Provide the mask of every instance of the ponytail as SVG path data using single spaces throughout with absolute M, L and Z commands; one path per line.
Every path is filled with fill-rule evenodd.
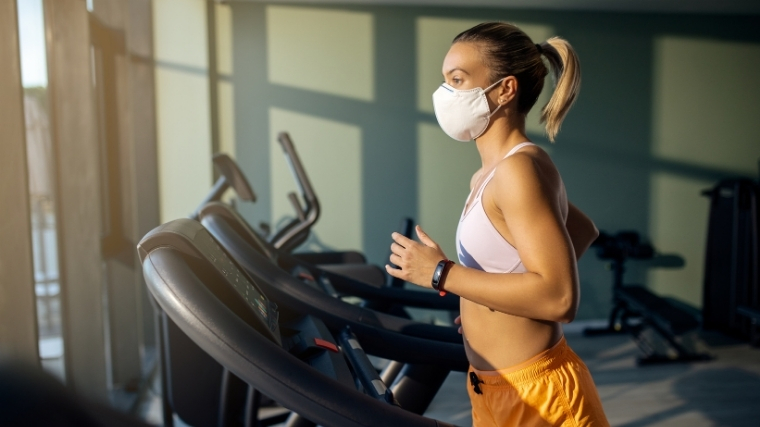
M 554 37 L 536 46 L 547 60 L 555 83 L 555 88 L 553 94 L 541 113 L 540 123 L 545 123 L 547 135 L 550 141 L 554 142 L 554 139 L 560 128 L 561 124 L 578 95 L 581 83 L 580 64 L 577 55 L 570 44 L 565 39 Z

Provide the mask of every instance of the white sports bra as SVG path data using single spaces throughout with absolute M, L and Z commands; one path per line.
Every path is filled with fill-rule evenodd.
M 468 210 L 467 203 L 475 190 L 474 187 L 469 194 L 457 228 L 456 239 L 457 254 L 460 264 L 467 267 L 493 273 L 523 273 L 527 271 L 522 263 L 516 248 L 505 240 L 491 222 L 486 213 L 481 200 L 482 194 L 486 186 L 494 176 L 495 168 L 486 178 L 477 191 L 475 198 L 471 201 L 471 205 Z M 535 145 L 530 142 L 524 142 L 514 147 L 504 158 L 511 156 L 525 146 Z

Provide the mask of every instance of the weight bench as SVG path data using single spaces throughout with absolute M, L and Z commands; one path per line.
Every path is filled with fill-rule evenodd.
M 645 350 L 646 356 L 637 358 L 638 365 L 643 365 L 660 363 L 702 361 L 713 359 L 709 355 L 692 351 L 680 343 L 676 337 L 681 336 L 698 328 L 701 324 L 694 315 L 672 303 L 668 299 L 658 296 L 642 286 L 630 285 L 619 288 L 615 292 L 625 318 L 639 317 L 642 322 L 639 326 L 633 326 L 623 321 L 623 329 L 632 334 L 639 347 Z M 646 343 L 642 341 L 641 333 L 644 326 L 649 326 L 663 338 L 675 352 L 675 356 L 658 354 L 650 346 L 647 352 Z
M 597 257 L 611 260 L 614 277 L 613 286 L 613 308 L 610 315 L 608 326 L 604 328 L 586 328 L 583 335 L 590 336 L 613 333 L 628 333 L 632 335 L 635 342 L 644 351 L 645 356 L 637 358 L 637 364 L 644 365 L 662 363 L 702 361 L 711 360 L 712 356 L 689 349 L 677 338 L 699 328 L 701 324 L 697 313 L 693 313 L 674 300 L 658 296 L 641 285 L 623 285 L 624 262 L 628 259 L 654 259 L 654 251 L 651 245 L 641 243 L 637 232 L 621 232 L 613 237 L 602 232 L 593 245 L 597 247 Z M 658 353 L 653 345 L 646 340 L 643 333 L 647 326 L 664 339 L 672 351 L 665 354 Z M 631 322 L 632 319 L 640 319 L 639 323 Z

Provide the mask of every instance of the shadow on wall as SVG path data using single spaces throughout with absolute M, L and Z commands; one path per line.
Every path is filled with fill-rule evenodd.
M 749 74 L 760 64 L 760 37 L 754 17 L 697 15 L 539 11 L 498 9 L 381 6 L 301 7 L 238 2 L 232 4 L 234 71 L 230 77 L 235 90 L 235 132 L 237 157 L 260 195 L 259 208 L 242 210 L 250 221 L 276 221 L 289 191 L 279 179 L 280 167 L 273 164 L 273 135 L 286 129 L 297 145 L 309 146 L 310 158 L 303 161 L 314 178 L 314 188 L 324 200 L 324 213 L 315 231 L 328 247 L 363 250 L 371 262 L 384 263 L 390 233 L 403 215 L 417 219 L 451 257 L 456 226 L 472 173 L 481 165 L 474 145 L 455 143 L 438 130 L 434 114 L 425 104 L 440 81 L 440 65 L 451 38 L 477 21 L 500 20 L 518 23 L 537 39 L 556 34 L 570 40 L 580 56 L 583 69 L 583 89 L 555 144 L 551 146 L 535 124 L 528 127 L 530 138 L 548 148 L 564 178 L 570 199 L 606 230 L 637 229 L 661 251 L 680 254 L 687 261 L 683 269 L 650 273 L 645 266 L 631 265 L 625 277 L 629 283 L 646 283 L 658 293 L 675 296 L 699 307 L 700 302 L 708 203 L 698 192 L 721 178 L 734 175 L 755 176 L 760 147 L 752 136 L 760 133 L 759 108 L 754 100 L 760 97 L 760 82 Z M 577 319 L 606 317 L 610 307 L 610 273 L 590 253 L 580 263 L 583 300 Z

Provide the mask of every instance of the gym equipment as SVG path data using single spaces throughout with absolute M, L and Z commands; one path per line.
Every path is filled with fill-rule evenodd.
M 369 363 L 357 339 L 344 328 L 337 343 L 321 321 L 311 316 L 297 314 L 274 304 L 258 286 L 262 281 L 246 274 L 201 225 L 191 219 L 179 219 L 158 227 L 146 235 L 137 246 L 149 290 L 161 307 L 180 329 L 215 360 L 255 389 L 261 391 L 301 415 L 291 417 L 291 424 L 337 426 L 386 426 L 393 425 L 426 426 L 450 426 L 445 423 L 413 414 L 395 405 L 392 395 Z M 245 419 L 256 419 L 256 407 L 248 406 Z
M 250 229 L 242 218 L 225 204 L 213 203 L 201 209 L 201 222 L 247 273 L 260 279 L 259 284 L 267 295 L 280 306 L 320 318 L 331 330 L 336 331 L 348 324 L 362 340 L 367 351 L 372 355 L 393 360 L 383 374 L 383 379 L 390 383 L 403 407 L 422 414 L 451 370 L 465 371 L 468 365 L 462 345 L 462 339 L 454 327 L 443 327 L 415 322 L 405 318 L 386 314 L 344 302 L 340 298 L 346 290 L 361 289 L 361 295 L 388 305 L 400 304 L 439 309 L 442 298 L 433 292 L 410 291 L 394 288 L 378 289 L 309 265 L 286 253 L 280 253 Z M 447 302 L 450 306 L 459 305 L 456 296 Z
M 275 248 L 282 251 L 291 252 L 306 241 L 312 228 L 320 216 L 320 203 L 293 143 L 287 132 L 280 132 L 277 138 L 296 184 L 300 190 L 303 206 L 295 192 L 288 193 L 288 197 L 295 211 L 295 217 L 279 229 L 269 240 Z M 400 286 L 395 279 L 376 266 L 366 264 L 366 259 L 362 253 L 355 251 L 341 251 L 339 252 L 301 253 L 296 255 L 312 264 L 323 266 L 336 272 L 380 287 L 387 286 Z M 211 190 L 189 217 L 198 219 L 199 210 L 209 202 L 219 201 L 226 190 L 231 187 L 236 191 L 241 200 L 255 202 L 256 198 L 250 185 L 236 163 L 227 154 L 216 154 L 213 160 L 216 169 L 220 176 Z M 399 232 L 410 238 L 412 225 L 411 219 L 404 219 Z M 267 238 L 271 231 L 269 224 L 261 223 L 257 233 Z
M 624 332 L 631 334 L 634 340 L 646 355 L 637 359 L 638 365 L 644 365 L 661 363 L 702 361 L 711 360 L 712 356 L 692 350 L 679 337 L 700 327 L 700 322 L 696 314 L 685 308 L 685 304 L 669 298 L 660 297 L 641 285 L 623 285 L 624 263 L 629 259 L 647 260 L 655 257 L 653 246 L 641 242 L 639 233 L 631 231 L 622 231 L 613 236 L 602 232 L 592 246 L 596 247 L 597 255 L 600 259 L 610 260 L 613 273 L 613 306 L 607 327 L 599 329 L 589 327 L 583 331 L 585 336 Z M 668 354 L 661 354 L 656 351 L 654 345 L 648 343 L 643 332 L 646 327 L 650 328 L 666 341 L 672 351 Z M 631 322 L 638 318 L 639 323 Z
M 727 179 L 719 182 L 712 188 L 701 193 L 710 198 L 710 208 L 705 265 L 703 296 L 703 327 L 707 329 L 718 330 L 728 335 L 743 339 L 749 339 L 756 345 L 760 345 L 760 330 L 757 325 L 760 320 L 760 252 L 758 248 L 759 235 L 758 226 L 758 198 L 760 187 L 757 182 L 747 179 Z
M 232 187 L 240 199 L 245 201 L 256 202 L 256 197 L 250 185 L 242 172 L 234 161 L 227 155 L 223 153 L 214 154 L 212 161 L 217 171 L 220 175 L 212 188 L 196 209 L 189 217 L 193 219 L 197 219 L 201 207 L 210 202 L 219 201 L 226 190 Z
M 311 269 L 318 269 L 328 275 L 343 294 L 350 294 L 367 300 L 367 306 L 378 310 L 389 311 L 393 310 L 399 315 L 398 305 L 458 311 L 458 298 L 452 295 L 445 298 L 419 292 L 403 290 L 403 281 L 388 275 L 377 266 L 367 265 L 363 255 L 354 251 L 341 252 L 311 253 L 293 254 L 289 262 L 304 265 Z M 290 137 L 285 131 L 278 134 L 278 140 L 285 154 L 296 182 L 301 190 L 306 207 L 302 208 L 297 196 L 292 192 L 288 196 L 297 212 L 297 218 L 286 225 L 268 242 L 272 253 L 285 254 L 301 244 L 308 236 L 310 229 L 319 217 L 320 211 L 318 198 L 313 189 Z M 201 210 L 211 203 L 218 202 L 226 189 L 232 187 L 245 200 L 255 201 L 255 196 L 243 173 L 231 158 L 224 154 L 217 154 L 214 158 L 214 164 L 220 174 L 220 178 L 190 218 L 199 219 Z M 242 224 L 243 232 L 249 234 L 251 239 L 264 240 L 263 236 L 252 228 L 238 215 L 229 209 L 219 206 L 219 211 L 226 211 Z M 411 219 L 403 218 L 398 232 L 408 237 L 412 235 L 413 223 Z
M 303 167 L 288 133 L 283 132 L 278 135 L 278 141 L 282 148 L 296 183 L 300 189 L 306 207 L 301 207 L 298 197 L 295 193 L 289 193 L 288 197 L 292 204 L 296 213 L 296 217 L 281 228 L 270 240 L 275 247 L 281 250 L 290 252 L 304 242 L 308 237 L 311 228 L 316 222 L 320 214 L 319 200 L 313 190 L 309 179 Z M 234 160 L 224 153 L 218 153 L 213 156 L 212 162 L 219 176 L 212 188 L 193 213 L 189 217 L 197 220 L 200 209 L 208 203 L 220 200 L 227 189 L 232 188 L 242 201 L 256 202 L 256 197 L 254 191 L 243 173 Z M 343 253 L 328 253 L 327 259 L 339 257 L 341 262 L 366 262 L 364 256 L 357 252 L 347 252 Z M 268 224 L 262 224 L 261 234 L 265 236 L 269 231 Z
M 282 131 L 277 135 L 277 140 L 282 148 L 294 179 L 300 190 L 305 206 L 302 207 L 295 193 L 289 193 L 288 197 L 296 213 L 296 218 L 281 228 L 270 240 L 273 246 L 278 249 L 289 252 L 302 244 L 308 237 L 311 228 L 317 221 L 321 213 L 319 202 L 288 133 Z
M 459 298 L 452 294 L 442 297 L 433 292 L 406 290 L 399 287 L 378 288 L 305 262 L 301 258 L 276 249 L 258 235 L 239 214 L 226 205 L 219 203 L 210 203 L 200 210 L 201 223 L 226 247 L 228 242 L 240 241 L 245 248 L 234 254 L 244 260 L 251 253 L 261 254 L 271 263 L 295 276 L 319 278 L 321 285 L 329 283 L 327 293 L 335 297 L 355 296 L 369 301 L 383 304 L 445 310 L 458 310 Z
M 307 240 L 311 229 L 319 218 L 321 213 L 320 203 L 289 134 L 281 131 L 276 138 L 282 149 L 294 180 L 300 191 L 304 206 L 302 206 L 297 195 L 292 192 L 287 194 L 296 214 L 295 218 L 281 228 L 269 241 L 276 250 L 290 253 Z M 399 287 L 404 285 L 388 274 L 382 269 L 376 266 L 366 264 L 366 259 L 362 253 L 355 251 L 341 251 L 337 252 L 318 252 L 296 253 L 295 256 L 309 263 L 348 277 L 379 287 Z M 405 217 L 398 232 L 411 238 L 412 230 L 412 220 Z
M 234 418 L 243 413 L 245 405 L 255 400 L 260 402 L 261 398 L 258 394 L 249 392 L 247 385 L 216 362 L 187 337 L 151 297 L 155 315 L 156 336 L 159 359 L 163 421 L 164 427 L 173 427 L 175 413 L 184 422 L 195 427 L 210 427 L 232 423 Z M 219 201 L 227 189 L 232 188 L 241 200 L 255 202 L 256 196 L 242 171 L 228 155 L 220 153 L 213 156 L 213 164 L 219 176 L 211 190 L 189 218 L 197 219 L 202 206 L 210 202 Z M 275 413 L 271 418 L 260 420 L 262 425 L 276 424 L 285 420 L 287 413 Z
M 177 414 L 183 421 L 197 427 L 214 426 L 228 422 L 238 414 L 242 414 L 244 406 L 252 399 L 263 399 L 256 391 L 251 392 L 241 380 L 217 363 L 186 336 L 154 302 L 161 373 L 163 420 L 165 426 L 170 427 L 174 424 L 173 414 Z M 300 244 L 308 235 L 310 228 L 319 216 L 319 203 L 289 137 L 283 133 L 278 139 L 284 150 L 294 176 L 302 191 L 307 207 L 299 217 L 308 219 L 302 223 L 298 218 L 284 227 L 277 238 L 288 250 Z M 219 201 L 227 188 L 233 188 L 243 200 L 255 201 L 255 196 L 243 173 L 228 155 L 219 154 L 214 157 L 214 164 L 220 177 L 203 202 Z M 330 262 L 367 262 L 360 253 L 352 251 L 315 254 L 300 254 L 306 257 L 312 256 L 320 262 L 329 264 L 324 257 L 338 258 Z M 362 264 L 352 266 L 352 270 L 361 276 L 362 268 L 377 276 L 378 267 Z M 279 422 L 288 414 L 275 412 L 270 419 L 260 421 L 261 426 Z M 297 210 L 301 211 L 295 194 L 289 194 Z M 203 204 L 190 216 L 197 219 Z M 376 304 L 391 307 L 389 303 L 377 302 Z M 386 280 L 382 271 L 380 281 Z M 371 287 L 364 284 L 356 284 L 360 287 Z M 250 230 L 259 237 L 261 233 Z

